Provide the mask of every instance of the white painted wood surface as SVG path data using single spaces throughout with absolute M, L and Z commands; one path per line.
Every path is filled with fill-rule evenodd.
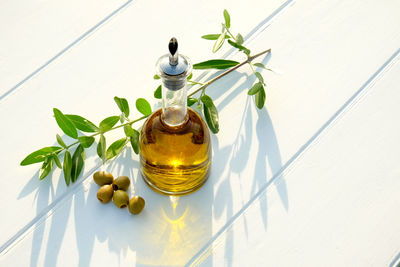
M 399 1 L 276 1 L 220 2 L 155 1 L 71 2 L 32 1 L 20 6 L 10 0 L 0 3 L 0 39 L 0 119 L 3 125 L 0 137 L 3 150 L 0 207 L 2 213 L 0 243 L 0 266 L 88 266 L 199 265 L 211 266 L 230 265 L 317 266 L 396 266 L 400 251 L 399 180 L 399 127 L 397 122 L 399 93 L 400 5 Z M 210 53 L 211 43 L 198 38 L 204 34 L 217 32 L 224 7 L 231 12 L 233 30 L 242 32 L 253 52 L 272 47 L 273 53 L 262 61 L 280 70 L 282 75 L 264 73 L 268 84 L 266 108 L 258 112 L 246 92 L 254 81 L 250 70 L 244 68 L 209 87 L 208 93 L 215 98 L 220 114 L 221 132 L 213 138 L 214 158 L 211 177 L 202 189 L 175 202 L 150 190 L 138 174 L 138 158 L 128 149 L 117 159 L 105 167 L 116 175 L 133 176 L 134 191 L 146 198 L 146 210 L 135 217 L 113 206 L 100 204 L 95 197 L 97 189 L 90 176 L 102 166 L 93 149 L 89 150 L 83 176 L 73 186 L 66 188 L 59 169 L 43 181 L 38 181 L 38 166 L 20 167 L 19 162 L 28 152 L 55 142 L 55 133 L 61 133 L 51 115 L 52 108 L 57 107 L 67 113 L 81 114 L 97 123 L 106 116 L 119 113 L 111 98 L 115 95 L 128 98 L 131 104 L 139 97 L 151 98 L 156 83 L 152 79 L 155 61 L 166 49 L 166 43 L 173 34 L 180 42 L 181 51 L 195 62 L 214 57 L 243 58 L 226 48 L 215 56 Z M 110 133 L 108 139 L 116 138 L 122 133 Z M 29 42 L 32 46 L 21 46 L 20 42 Z
M 204 251 L 199 259 L 204 260 L 203 254 L 206 258 L 205 265 L 221 266 L 229 262 L 236 266 L 259 266 L 267 264 L 283 266 L 303 265 L 308 266 L 398 266 L 399 260 L 400 217 L 396 212 L 400 205 L 400 200 L 397 193 L 400 186 L 400 175 L 399 158 L 400 144 L 398 140 L 400 129 L 396 123 L 400 112 L 398 86 L 400 79 L 400 61 L 398 56 L 389 66 L 350 103 L 345 107 L 337 118 L 328 126 L 321 133 L 293 164 L 275 179 L 276 184 L 286 183 L 289 197 L 290 208 L 284 210 L 276 203 L 279 198 L 279 191 L 272 187 L 266 188 L 242 214 L 236 219 L 234 224 L 223 233 Z M 263 212 L 269 215 L 267 220 L 262 219 Z
M 109 1 L 78 1 L 74 0 L 70 1 L 28 0 L 21 0 L 17 1 L 1 1 L 0 6 L 0 74 L 0 99 L 16 90 L 26 81 L 30 79 L 55 60 L 67 52 L 78 42 L 87 37 L 117 14 L 132 1 L 121 0 Z

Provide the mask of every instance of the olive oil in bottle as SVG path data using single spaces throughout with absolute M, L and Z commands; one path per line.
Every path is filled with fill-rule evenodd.
M 169 44 L 169 53 L 161 57 L 157 63 L 157 71 L 162 80 L 162 108 L 156 111 L 147 119 L 142 128 L 140 139 L 140 160 L 142 176 L 148 185 L 157 192 L 169 195 L 182 195 L 190 193 L 201 187 L 208 178 L 211 161 L 211 147 L 209 130 L 201 117 L 194 111 L 187 106 L 186 78 L 190 75 L 192 67 L 188 58 L 177 53 L 178 45 L 176 39 L 172 38 Z

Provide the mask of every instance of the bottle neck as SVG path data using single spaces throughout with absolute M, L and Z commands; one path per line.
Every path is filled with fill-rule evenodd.
M 163 81 L 162 94 L 162 114 L 161 118 L 165 124 L 171 127 L 176 127 L 181 125 L 186 122 L 188 118 L 187 115 L 187 98 L 186 79 L 183 83 L 183 87 L 175 90 L 176 86 L 173 90 L 171 87 L 167 87 L 165 81 Z

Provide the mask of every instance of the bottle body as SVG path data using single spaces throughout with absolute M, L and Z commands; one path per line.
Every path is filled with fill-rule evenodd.
M 140 143 L 140 156 L 141 172 L 144 179 L 149 186 L 158 192 L 169 195 L 182 195 L 190 193 L 196 190 L 202 186 L 208 178 L 211 162 L 211 146 L 209 130 L 202 119 L 196 112 L 187 107 L 185 121 L 177 126 L 171 126 L 164 121 L 165 113 L 161 108 L 153 113 L 146 121 L 141 130 Z

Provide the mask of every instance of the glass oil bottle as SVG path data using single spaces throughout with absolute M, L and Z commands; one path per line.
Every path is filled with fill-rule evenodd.
M 197 190 L 204 184 L 208 177 L 211 163 L 211 143 L 209 130 L 203 119 L 193 110 L 187 107 L 187 96 L 186 81 L 192 70 L 192 66 L 189 59 L 177 53 L 178 45 L 176 39 L 172 38 L 169 43 L 169 53 L 161 57 L 157 63 L 157 72 L 162 80 L 162 108 L 156 111 L 147 119 L 142 128 L 140 138 L 140 155 L 141 173 L 146 183 L 157 192 L 168 195 L 185 195 Z

